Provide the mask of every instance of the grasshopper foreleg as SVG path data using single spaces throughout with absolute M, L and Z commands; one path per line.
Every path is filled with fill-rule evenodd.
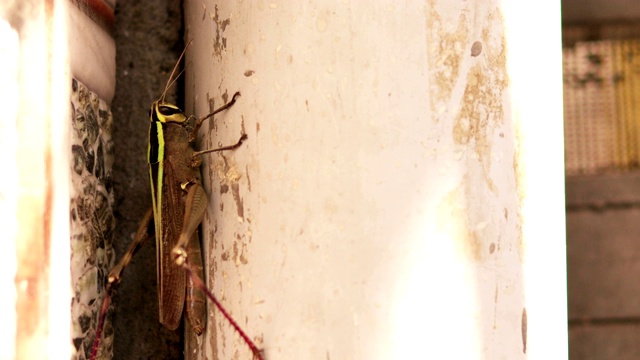
M 198 163 L 198 156 L 202 155 L 202 154 L 222 151 L 229 150 L 233 150 L 241 146 L 244 141 L 248 138 L 246 134 L 242 134 L 237 143 L 230 145 L 218 148 L 199 151 L 193 153 L 193 163 L 196 164 Z
M 240 92 L 236 92 L 232 97 L 231 101 L 203 117 L 195 122 L 194 127 L 190 135 L 189 140 L 191 142 L 195 141 L 198 132 L 203 122 L 207 119 L 212 118 L 216 114 L 227 109 L 232 106 L 233 106 L 236 101 L 236 98 L 240 96 Z

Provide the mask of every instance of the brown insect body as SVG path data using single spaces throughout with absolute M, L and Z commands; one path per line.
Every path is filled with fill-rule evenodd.
M 247 137 L 243 134 L 236 144 L 209 150 L 195 151 L 194 144 L 197 133 L 203 121 L 232 106 L 240 94 L 235 92 L 230 102 L 195 122 L 190 130 L 190 119 L 177 106 L 164 102 L 165 93 L 171 84 L 177 63 L 160 98 L 154 102 L 149 113 L 150 119 L 148 158 L 152 200 L 152 208 L 147 211 L 128 250 L 118 264 L 111 270 L 90 359 L 96 359 L 104 318 L 109 307 L 111 293 L 120 280 L 123 271 L 142 244 L 150 238 L 156 237 L 159 314 L 160 323 L 172 330 L 178 329 L 184 311 L 191 327 L 196 334 L 201 335 L 206 325 L 206 296 L 210 299 L 244 340 L 256 358 L 262 359 L 261 352 L 210 291 L 203 282 L 203 264 L 197 229 L 205 214 L 209 198 L 201 184 L 199 168 L 202 154 L 238 148 Z
M 180 324 L 185 302 L 187 303 L 186 311 L 187 319 L 197 335 L 202 333 L 206 323 L 206 307 L 204 295 L 192 282 L 184 271 L 175 264 L 171 252 L 178 243 L 183 227 L 187 203 L 188 187 L 200 185 L 199 159 L 194 161 L 194 146 L 189 140 L 190 134 L 185 127 L 186 123 L 167 122 L 158 124 L 162 129 L 164 140 L 164 160 L 160 163 L 149 163 L 152 184 L 152 188 L 157 188 L 158 181 L 162 181 L 160 197 L 156 205 L 160 207 L 160 224 L 154 219 L 156 223 L 158 296 L 159 302 L 159 318 L 161 323 L 171 330 L 177 329 Z M 197 230 L 191 236 L 187 249 L 190 264 L 200 277 L 203 278 L 201 250 Z M 150 147 L 153 142 L 152 137 L 157 135 L 150 131 Z M 161 167 L 163 175 L 161 179 L 157 177 Z M 162 231 L 157 231 L 159 224 Z

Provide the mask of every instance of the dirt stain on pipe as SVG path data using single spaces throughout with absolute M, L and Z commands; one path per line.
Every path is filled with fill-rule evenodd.
M 521 322 L 522 341 L 523 343 L 523 353 L 525 353 L 526 355 L 527 345 L 527 315 L 526 308 L 523 308 Z

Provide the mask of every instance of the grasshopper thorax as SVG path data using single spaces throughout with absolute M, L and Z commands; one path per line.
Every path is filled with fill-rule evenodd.
M 166 125 L 173 124 L 182 127 L 187 125 L 188 118 L 180 108 L 172 104 L 163 102 L 162 100 L 155 100 L 152 105 L 149 113 L 150 121 L 148 156 L 148 160 L 149 164 L 158 164 L 165 160 L 165 147 L 176 143 L 175 136 L 172 142 L 167 143 L 165 137 Z
M 172 104 L 162 102 L 161 100 L 157 100 L 152 104 L 149 115 L 151 122 L 170 123 L 175 123 L 182 124 L 186 122 L 188 118 L 180 108 Z

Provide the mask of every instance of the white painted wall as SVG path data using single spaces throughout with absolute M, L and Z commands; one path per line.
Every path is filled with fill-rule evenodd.
M 194 39 L 187 56 L 186 96 L 188 113 L 207 114 L 211 97 L 218 107 L 236 91 L 243 92 L 238 104 L 202 130 L 202 149 L 234 143 L 243 131 L 250 139 L 237 151 L 206 157 L 202 172 L 212 199 L 204 228 L 210 286 L 270 359 L 401 359 L 405 358 L 470 359 L 561 359 L 567 357 L 560 25 L 560 4 L 553 1 L 509 8 L 496 1 L 431 1 L 423 3 L 310 1 L 303 3 L 273 2 L 186 2 L 187 39 Z M 217 313 L 209 322 L 207 343 L 220 359 L 250 358 L 248 350 Z

